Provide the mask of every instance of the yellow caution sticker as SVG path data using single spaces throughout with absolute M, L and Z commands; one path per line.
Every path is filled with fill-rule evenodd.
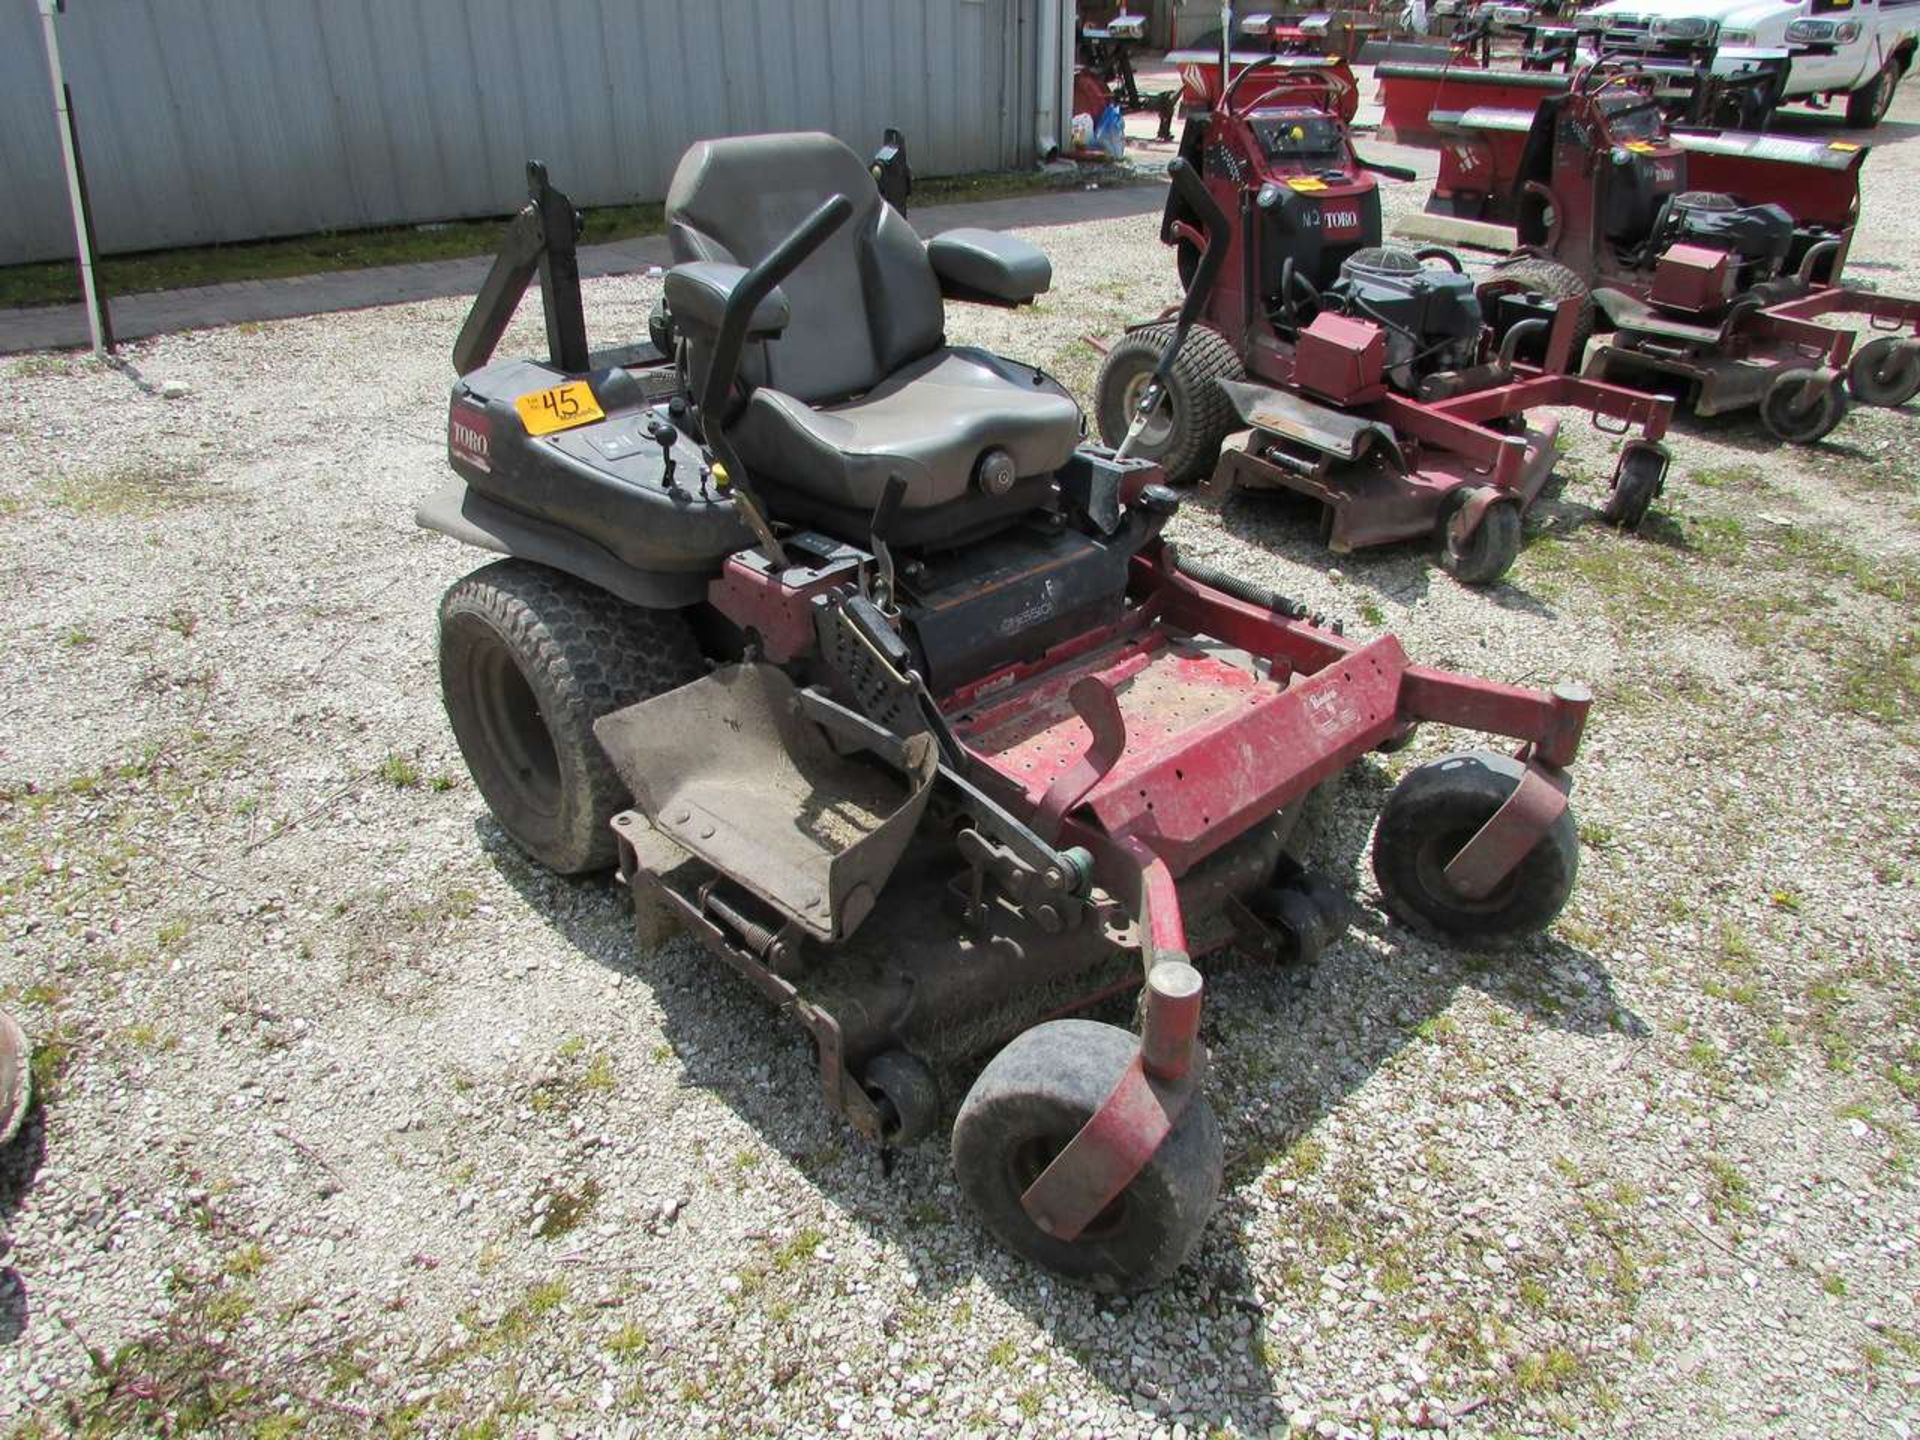
M 542 436 L 604 419 L 604 413 L 587 382 L 576 380 L 518 397 L 516 407 L 528 435 Z
M 1833 141 L 1828 144 L 1828 148 L 1833 151 L 1848 153 L 1858 152 L 1862 147 L 1857 143 L 1842 141 Z

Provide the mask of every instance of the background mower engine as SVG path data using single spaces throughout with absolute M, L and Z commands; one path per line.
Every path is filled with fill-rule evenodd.
M 1291 69 L 1284 96 L 1263 89 L 1264 58 L 1235 73 L 1209 112 L 1189 114 L 1162 227 L 1162 240 L 1173 247 L 1194 325 L 1177 333 L 1165 316 L 1133 327 L 1108 353 L 1097 382 L 1097 417 L 1107 442 L 1160 463 L 1174 482 L 1207 481 L 1206 494 L 1220 497 L 1235 486 L 1300 493 L 1323 505 L 1326 542 L 1337 551 L 1432 536 L 1446 568 L 1465 583 L 1492 583 L 1520 553 L 1523 511 L 1537 498 L 1554 468 L 1557 421 L 1528 422 L 1533 407 L 1574 406 L 1642 432 L 1622 445 L 1606 517 L 1631 529 L 1663 483 L 1668 458 L 1660 442 L 1671 403 L 1562 374 L 1580 319 L 1578 308 L 1549 293 L 1483 293 L 1449 251 L 1382 248 L 1379 193 L 1371 171 L 1411 178 L 1411 173 L 1360 159 L 1332 105 L 1337 79 Z

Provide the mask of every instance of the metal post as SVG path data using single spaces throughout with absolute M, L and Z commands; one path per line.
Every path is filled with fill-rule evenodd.
M 95 279 L 83 182 L 80 173 L 57 38 L 56 16 L 64 10 L 65 0 L 38 0 L 54 101 L 55 117 L 62 147 L 86 307 L 94 354 L 104 356 L 110 347 Z

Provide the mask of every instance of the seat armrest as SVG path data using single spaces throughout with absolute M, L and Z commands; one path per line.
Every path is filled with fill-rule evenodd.
M 1043 251 L 1026 241 L 1001 232 L 978 229 L 956 229 L 939 234 L 927 243 L 927 252 L 944 297 L 1009 305 L 1028 303 L 1050 288 L 1052 266 Z
M 675 265 L 667 272 L 664 283 L 665 304 L 680 331 L 711 336 L 718 333 L 728 299 L 748 271 L 743 267 L 714 261 L 695 261 Z M 790 322 L 790 309 L 783 291 L 775 286 L 757 306 L 747 329 L 750 337 L 779 335 Z

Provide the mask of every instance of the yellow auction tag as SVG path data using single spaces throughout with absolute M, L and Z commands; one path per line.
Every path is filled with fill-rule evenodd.
M 587 382 L 576 380 L 518 397 L 516 407 L 528 435 L 541 436 L 604 419 L 604 413 Z
M 1306 193 L 1315 193 L 1324 191 L 1327 187 L 1325 183 L 1316 177 L 1297 176 L 1288 178 L 1286 182 L 1289 187 L 1297 192 Z

